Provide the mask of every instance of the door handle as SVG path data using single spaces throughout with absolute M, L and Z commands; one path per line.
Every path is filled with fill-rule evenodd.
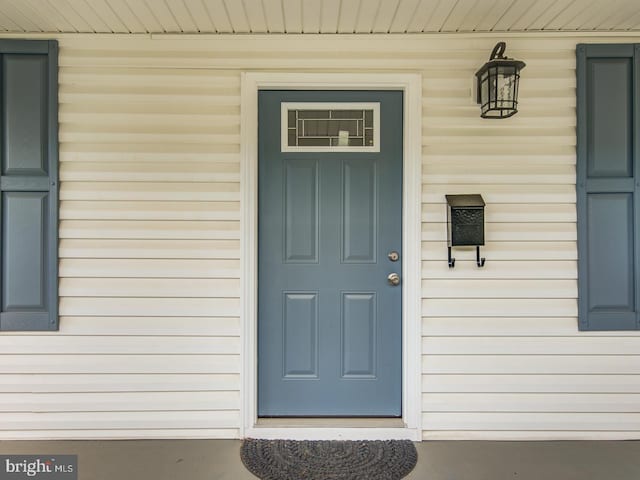
M 396 273 L 390 273 L 387 278 L 390 285 L 394 286 L 398 286 L 400 283 L 400 278 L 398 274 Z

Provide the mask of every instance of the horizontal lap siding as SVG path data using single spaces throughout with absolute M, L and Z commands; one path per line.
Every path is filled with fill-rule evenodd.
M 577 267 L 575 189 L 575 42 L 557 40 L 555 52 L 531 56 L 534 40 L 528 43 L 508 41 L 509 55 L 528 63 L 522 73 L 520 89 L 520 111 L 514 118 L 500 122 L 480 120 L 477 106 L 470 104 L 471 74 L 479 65 L 461 59 L 448 70 L 423 71 L 423 138 L 422 255 L 423 374 L 422 420 L 425 439 L 460 438 L 508 439 L 573 438 L 632 438 L 640 436 L 640 337 L 635 332 L 587 334 L 577 331 Z M 485 267 L 478 270 L 472 249 L 454 249 L 456 267 L 450 270 L 446 263 L 445 193 L 481 193 L 486 201 L 486 245 L 481 252 L 487 259 Z
M 508 55 L 526 61 L 521 84 L 521 113 L 501 122 L 481 120 L 472 98 L 472 74 L 486 59 L 497 38 L 448 36 L 248 37 L 153 37 L 63 36 L 60 40 L 60 200 L 60 332 L 52 334 L 9 334 L 0 337 L 0 416 L 1 438 L 237 438 L 240 426 L 240 72 L 249 70 L 419 72 L 423 73 L 422 189 L 422 401 L 424 438 L 634 438 L 640 430 L 640 335 L 636 333 L 578 333 L 576 320 L 575 105 L 575 45 L 585 39 L 545 37 L 509 38 Z M 455 250 L 456 268 L 447 268 L 444 194 L 481 193 L 486 201 L 486 267 L 476 268 L 473 251 Z
M 74 61 L 74 49 L 82 50 L 91 38 L 60 40 L 59 98 L 60 102 L 60 331 L 52 334 L 0 335 L 0 438 L 231 438 L 240 436 L 240 160 L 240 72 L 234 71 L 166 68 L 165 60 L 135 49 L 135 39 L 107 66 L 99 66 L 105 45 Z M 130 54 L 146 57 L 141 68 L 126 61 Z

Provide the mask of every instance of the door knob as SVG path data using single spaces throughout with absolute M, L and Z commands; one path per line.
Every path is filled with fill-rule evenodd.
M 400 278 L 398 274 L 396 273 L 392 273 L 388 275 L 388 281 L 390 285 L 395 286 L 399 285 L 400 283 Z

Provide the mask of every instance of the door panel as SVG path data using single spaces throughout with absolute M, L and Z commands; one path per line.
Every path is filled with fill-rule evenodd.
M 299 293 L 285 292 L 284 297 L 284 343 L 283 348 L 284 378 L 318 378 L 318 322 L 317 292 Z
M 318 236 L 319 232 L 318 217 L 318 174 L 317 170 L 318 164 L 317 159 L 301 160 L 285 160 L 284 165 L 285 186 L 284 211 L 286 222 L 283 234 L 285 238 L 285 263 L 318 263 Z
M 341 233 L 342 241 L 342 262 L 347 263 L 375 263 L 377 246 L 377 195 L 376 188 L 377 178 L 375 161 L 365 160 L 346 160 L 342 162 L 343 169 L 342 176 L 342 229 Z
M 259 95 L 259 215 L 258 412 L 260 416 L 401 416 L 402 384 L 401 317 L 402 286 L 390 286 L 386 277 L 393 272 L 401 274 L 401 261 L 391 262 L 386 255 L 393 250 L 402 253 L 402 93 L 363 91 L 262 91 Z M 281 152 L 281 102 L 380 102 L 380 152 Z
M 374 291 L 369 293 L 343 293 L 341 310 L 342 332 L 342 377 L 361 378 L 375 378 L 376 348 L 377 340 L 376 317 L 376 295 Z

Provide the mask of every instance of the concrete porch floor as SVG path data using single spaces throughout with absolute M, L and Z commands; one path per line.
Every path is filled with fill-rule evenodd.
M 640 480 L 640 441 L 579 442 L 575 441 L 546 442 L 430 441 L 416 444 L 419 457 L 418 465 L 406 479 L 443 480 L 500 480 L 507 479 L 532 480 Z M 78 454 L 79 480 L 233 480 L 256 479 L 243 466 L 239 457 L 240 441 L 228 440 L 129 440 L 121 441 L 0 441 L 0 454 Z

